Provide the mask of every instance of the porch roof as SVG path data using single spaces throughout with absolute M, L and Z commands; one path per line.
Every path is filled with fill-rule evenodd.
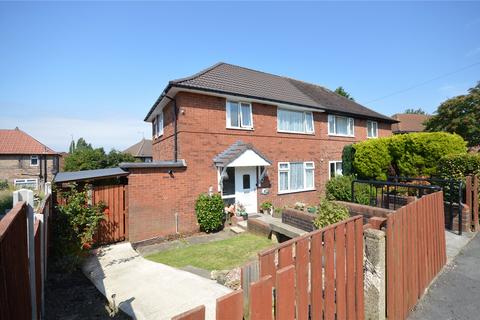
M 251 144 L 243 142 L 239 140 L 230 146 L 225 150 L 216 156 L 214 157 L 213 161 L 217 167 L 231 167 L 254 166 L 268 166 L 273 163 L 267 158 Z

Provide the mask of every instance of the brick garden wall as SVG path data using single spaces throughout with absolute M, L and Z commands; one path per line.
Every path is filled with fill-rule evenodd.
M 316 229 L 313 224 L 313 221 L 317 215 L 306 212 L 289 208 L 287 208 L 282 210 L 282 222 L 300 229 L 310 232 Z

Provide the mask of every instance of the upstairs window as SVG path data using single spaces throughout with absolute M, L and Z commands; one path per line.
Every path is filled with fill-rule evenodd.
M 314 190 L 315 185 L 314 182 L 314 162 L 280 162 L 278 166 L 279 174 L 279 193 L 297 192 L 301 191 Z
M 38 166 L 39 164 L 39 159 L 38 155 L 31 155 L 30 160 L 30 166 Z
M 353 137 L 354 135 L 354 120 L 353 118 L 334 115 L 328 115 L 328 129 L 329 135 L 345 136 L 349 136 Z
M 376 121 L 372 121 L 368 120 L 367 123 L 367 137 L 370 138 L 377 138 L 378 136 L 378 124 Z
M 253 129 L 252 110 L 252 105 L 249 103 L 243 102 L 227 101 L 226 113 L 227 121 L 226 128 L 247 129 Z
M 164 128 L 163 119 L 163 110 L 160 114 L 156 115 L 154 119 L 152 124 L 153 132 L 153 136 L 156 137 L 163 135 L 163 126 Z
M 297 111 L 278 108 L 277 111 L 277 131 L 281 132 L 296 133 L 314 133 L 314 129 L 313 116 L 312 112 Z

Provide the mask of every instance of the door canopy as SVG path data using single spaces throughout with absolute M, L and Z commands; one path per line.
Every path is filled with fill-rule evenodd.
M 237 141 L 221 153 L 214 157 L 213 161 L 217 167 L 250 167 L 254 166 L 261 167 L 269 166 L 273 163 L 265 157 L 261 152 L 254 148 L 252 144 L 248 144 L 241 141 Z

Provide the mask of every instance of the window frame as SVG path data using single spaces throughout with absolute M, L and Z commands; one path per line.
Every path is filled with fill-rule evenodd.
M 30 166 L 33 167 L 38 167 L 39 165 L 39 156 L 37 155 L 30 155 Z M 34 159 L 36 160 L 36 164 L 32 164 L 32 160 Z M 20 178 L 19 180 L 21 180 Z
M 163 136 L 164 132 L 164 118 L 163 109 L 159 114 L 155 115 L 155 116 L 152 122 L 153 130 L 153 137 L 156 138 Z
M 373 120 L 367 120 L 367 126 L 366 124 L 367 130 L 367 138 L 371 139 L 378 138 L 378 122 Z M 375 134 L 374 136 L 370 136 L 369 124 L 373 125 L 374 123 L 375 125 Z
M 330 136 L 351 137 L 355 137 L 355 120 L 353 117 L 343 116 L 332 114 L 328 114 L 327 122 L 328 130 L 328 135 Z M 348 127 L 349 129 L 350 127 L 350 120 L 351 122 L 351 128 L 352 132 L 349 134 L 340 134 L 336 133 L 337 120 L 336 122 L 337 117 L 338 118 L 343 118 L 347 119 Z M 334 128 L 332 128 L 331 127 L 330 123 L 331 121 L 330 120 L 333 116 L 334 122 Z M 332 130 L 332 129 L 333 129 L 333 133 Z M 348 128 L 347 131 L 349 130 Z
M 331 175 L 331 165 L 334 164 L 335 164 L 335 174 L 337 170 L 336 166 L 338 162 L 342 164 L 342 177 L 343 175 L 343 161 L 341 160 L 333 160 L 328 162 L 328 178 L 330 181 L 333 177 Z M 336 173 L 334 177 L 337 177 Z
M 227 99 L 226 102 L 226 107 L 225 111 L 226 119 L 226 128 L 228 129 L 243 130 L 253 130 L 254 128 L 253 115 L 253 108 L 252 103 L 244 101 L 236 100 L 231 100 Z M 231 112 L 230 107 L 230 103 L 237 103 L 238 105 L 238 116 L 239 126 L 232 126 L 231 123 L 231 118 L 230 116 Z M 243 125 L 242 108 L 242 104 L 250 106 L 249 107 L 250 111 L 250 116 L 251 124 L 252 125 L 248 126 Z
M 24 181 L 24 183 L 27 183 L 27 181 L 30 181 L 35 183 L 35 188 L 34 186 L 33 190 L 38 190 L 38 179 L 27 178 L 25 179 L 14 179 L 14 187 L 17 188 L 17 183 L 20 181 Z
M 314 135 L 315 133 L 315 122 L 313 112 L 311 111 L 295 110 L 287 108 L 279 107 L 277 105 L 277 132 L 282 133 L 303 134 L 310 135 Z M 295 131 L 287 130 L 280 129 L 280 123 L 279 112 L 280 110 L 303 113 L 304 130 L 303 132 L 299 131 Z M 311 131 L 307 130 L 307 118 L 306 113 L 311 114 L 312 123 L 312 129 Z
M 278 162 L 277 168 L 278 173 L 277 175 L 278 179 L 277 184 L 278 194 L 285 194 L 301 192 L 314 191 L 316 190 L 315 185 L 315 165 L 314 161 L 291 161 L 287 162 L 283 161 L 284 162 Z M 290 188 L 291 178 L 290 163 L 303 163 L 303 183 L 304 185 L 302 189 L 291 190 Z M 288 190 L 281 190 L 280 177 L 281 173 L 285 173 L 283 172 L 287 172 L 288 182 Z M 313 188 L 306 188 L 307 183 L 307 170 L 311 170 L 313 173 Z M 281 165 L 286 165 L 286 168 L 281 168 Z M 307 165 L 312 165 L 308 168 Z

